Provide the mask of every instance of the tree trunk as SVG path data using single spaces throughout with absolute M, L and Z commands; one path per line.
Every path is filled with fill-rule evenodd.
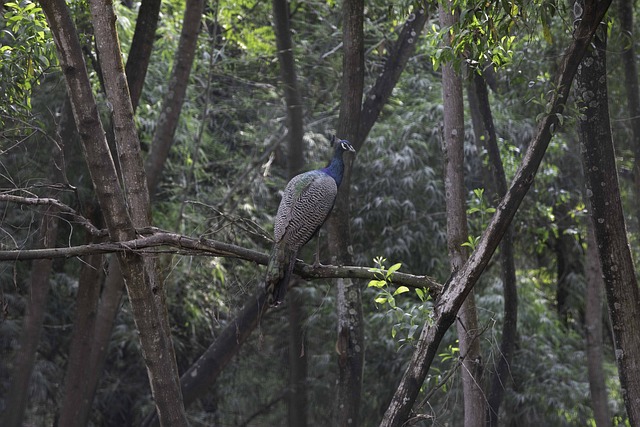
M 272 0 L 274 25 L 281 77 L 284 87 L 284 93 L 287 112 L 287 120 L 289 135 L 288 169 L 289 179 L 300 172 L 304 164 L 303 153 L 303 107 L 297 81 L 291 36 L 288 0 Z
M 115 29 L 115 18 L 112 4 L 95 1 L 90 4 L 98 49 L 100 53 L 104 73 L 107 96 L 113 108 L 113 118 L 124 185 L 127 189 L 126 196 L 119 184 L 115 166 L 109 150 L 82 55 L 81 47 L 68 8 L 63 0 L 41 3 L 57 47 L 60 64 L 64 72 L 78 130 L 82 138 L 83 151 L 100 206 L 103 212 L 110 238 L 116 241 L 130 240 L 136 236 L 135 228 L 150 225 L 150 215 L 148 194 L 145 190 L 146 179 L 143 170 L 138 140 L 133 121 L 133 112 Z M 152 391 L 163 425 L 186 425 L 186 418 L 182 402 L 162 287 L 152 258 L 135 254 L 119 254 L 118 258 L 123 273 L 136 323 L 140 335 L 143 357 L 146 363 Z
M 614 338 L 616 358 L 622 391 L 631 425 L 640 425 L 640 366 L 640 336 L 637 332 L 640 328 L 640 294 L 627 238 L 621 201 L 608 110 L 608 93 L 606 81 L 606 28 L 602 27 L 593 38 L 593 48 L 588 52 L 578 71 L 576 95 L 583 108 L 584 119 L 580 119 L 578 128 L 581 143 L 589 204 L 605 285 Z
M 621 56 L 623 67 L 627 100 L 627 108 L 628 120 L 630 124 L 632 133 L 631 148 L 634 153 L 634 167 L 633 171 L 634 179 L 634 188 L 636 199 L 640 198 L 640 85 L 638 79 L 638 74 L 634 44 L 635 42 L 633 21 L 634 11 L 634 2 L 631 0 L 618 0 L 618 18 L 620 21 L 620 30 L 624 37 L 623 42 L 624 44 Z M 640 222 L 640 203 L 637 207 L 636 216 Z
M 210 390 L 222 371 L 236 354 L 255 328 L 267 307 L 265 303 L 266 295 L 262 290 L 255 295 L 247 298 L 247 302 L 234 320 L 228 323 L 215 341 L 180 378 L 185 407 L 187 407 L 206 392 Z M 157 414 L 153 412 L 148 415 L 142 424 L 143 427 L 158 426 Z
M 140 6 L 137 17 L 135 30 L 125 69 L 129 88 L 132 105 L 134 112 L 137 108 L 142 91 L 155 39 L 157 26 L 161 4 L 161 0 L 142 0 Z
M 603 298 L 602 291 L 604 286 L 592 222 L 587 220 L 587 247 L 585 259 L 586 292 L 585 303 L 585 319 L 586 345 L 588 376 L 590 389 L 591 403 L 597 427 L 608 427 L 612 426 L 608 403 L 608 395 L 603 367 L 603 325 L 602 316 Z
M 464 112 L 462 79 L 455 70 L 453 64 L 444 64 L 442 68 L 443 114 L 443 144 L 445 160 L 444 186 L 446 196 L 447 242 L 450 266 L 452 273 L 458 271 L 468 259 L 468 253 L 463 245 L 468 239 L 468 230 L 466 212 L 466 193 L 464 181 Z M 473 291 L 470 291 L 461 307 L 456 324 L 462 361 L 461 374 L 463 388 L 464 422 L 465 427 L 481 427 L 484 421 L 485 411 L 484 403 L 485 399 L 481 386 L 482 364 L 481 360 L 477 312 Z M 444 29 L 458 24 L 459 14 L 453 11 L 452 2 L 440 4 L 440 23 Z
M 164 99 L 151 147 L 151 151 L 146 161 L 145 168 L 147 172 L 149 193 L 153 199 L 162 177 L 162 172 L 172 146 L 186 92 L 187 87 L 196 50 L 201 20 L 204 9 L 204 0 L 187 0 L 180 39 L 174 62 L 174 66 L 168 84 L 168 91 Z
M 390 53 L 385 61 L 383 70 L 364 100 L 358 135 L 356 139 L 351 140 L 355 149 L 359 150 L 388 100 L 390 96 L 418 43 L 418 39 L 429 16 L 426 9 L 415 7 L 404 24 L 396 42 L 389 48 Z
M 76 315 L 73 323 L 74 327 L 70 345 L 59 420 L 57 424 L 67 427 L 82 427 L 87 425 L 87 420 L 84 416 L 93 401 L 93 394 L 88 393 L 90 371 L 88 369 L 88 362 L 91 358 L 98 301 L 100 293 L 100 278 L 102 270 L 102 254 L 94 254 L 84 258 L 78 282 L 78 290 L 76 300 Z
M 487 402 L 486 425 L 490 427 L 498 426 L 499 411 L 506 387 L 510 379 L 510 367 L 517 337 L 517 292 L 512 229 L 508 227 L 500 244 L 501 276 L 503 287 L 504 308 L 502 330 L 497 360 L 494 373 L 490 381 Z M 488 96 L 487 84 L 483 76 L 474 72 L 469 91 L 469 102 L 476 139 L 484 144 L 488 154 L 490 172 L 486 174 L 492 185 L 486 184 L 491 189 L 493 198 L 498 200 L 506 194 L 508 187 L 500 153 Z
M 334 419 L 334 426 L 358 426 L 364 362 L 364 329 L 360 285 L 351 280 L 342 278 L 336 280 L 337 341 L 336 346 L 338 361 L 338 379 L 337 383 Z M 357 139 L 360 120 L 364 82 L 364 45 L 363 36 L 364 14 L 364 0 L 345 0 L 343 4 L 343 69 L 341 102 L 337 130 L 338 137 L 352 141 Z M 351 243 L 350 224 L 350 188 L 351 166 L 350 158 L 346 158 L 345 174 L 336 201 L 333 211 L 328 221 L 329 247 L 333 264 L 346 265 L 353 263 L 349 248 Z
M 583 19 L 579 21 L 570 45 L 558 66 L 557 91 L 552 94 L 549 104 L 549 112 L 540 122 L 536 133 L 524 155 L 522 162 L 515 175 L 511 187 L 501 202 L 472 254 L 463 267 L 447 281 L 445 288 L 437 302 L 433 317 L 424 327 L 406 371 L 382 419 L 381 426 L 401 426 L 406 422 L 431 363 L 437 352 L 438 346 L 442 338 L 455 319 L 456 313 L 487 265 L 531 184 L 551 138 L 552 129 L 559 125 L 558 116 L 563 111 L 577 67 L 596 29 L 610 5 L 610 1 L 606 0 L 600 2 L 590 1 L 585 5 Z
M 303 427 L 307 426 L 307 389 L 306 385 L 307 379 L 307 356 L 304 332 L 302 326 L 305 314 L 304 305 L 304 299 L 299 289 L 294 288 L 289 290 L 288 297 L 289 341 L 289 379 L 288 402 L 288 425 L 291 427 Z
M 19 348 L 16 352 L 16 362 L 3 418 L 3 426 L 10 427 L 19 427 L 23 425 L 24 414 L 27 407 L 29 384 L 36 360 L 37 350 L 43 325 L 49 288 L 49 279 L 52 267 L 52 259 L 39 259 L 33 261 L 30 281 L 28 285 L 28 301 L 21 334 Z M 58 221 L 53 208 L 45 208 L 43 212 L 41 223 L 38 232 L 37 244 L 42 248 L 53 247 L 57 236 Z

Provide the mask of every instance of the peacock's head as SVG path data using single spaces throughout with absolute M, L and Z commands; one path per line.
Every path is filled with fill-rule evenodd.
M 349 141 L 340 139 L 333 135 L 331 141 L 331 145 L 335 147 L 336 153 L 343 152 L 351 152 L 355 153 L 356 151 L 350 143 Z

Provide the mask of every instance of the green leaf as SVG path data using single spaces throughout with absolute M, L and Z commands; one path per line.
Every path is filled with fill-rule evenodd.
M 393 297 L 394 296 L 407 292 L 409 292 L 409 288 L 405 286 L 401 286 L 393 293 Z
M 368 287 L 372 287 L 381 288 L 385 286 L 386 284 L 386 282 L 382 280 L 372 280 L 368 283 Z
M 381 297 L 377 297 L 374 301 L 379 304 L 385 304 L 388 300 L 388 298 L 380 296 Z
M 389 277 L 396 271 L 400 268 L 402 264 L 401 263 L 397 263 L 393 265 L 387 270 L 386 276 L 387 278 Z

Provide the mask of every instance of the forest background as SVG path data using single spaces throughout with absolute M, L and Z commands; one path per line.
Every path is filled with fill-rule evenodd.
M 319 425 L 531 425 L 574 426 L 639 425 L 640 304 L 633 260 L 638 258 L 638 202 L 640 195 L 640 110 L 633 3 L 627 0 L 575 2 L 538 1 L 364 2 L 213 0 L 111 2 L 55 0 L 37 3 L 2 1 L 0 24 L 0 303 L 0 419 L 3 425 Z M 313 265 L 315 241 L 303 252 L 296 282 L 281 307 L 265 308 L 262 286 L 280 192 L 293 174 L 325 165 L 330 154 L 329 139 L 333 134 L 351 141 L 356 149 L 332 216 L 318 239 L 322 266 Z

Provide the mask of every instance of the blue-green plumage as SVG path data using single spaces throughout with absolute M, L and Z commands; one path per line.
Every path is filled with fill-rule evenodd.
M 340 140 L 335 138 L 331 141 L 336 145 L 334 155 L 329 164 L 324 168 L 303 173 L 292 178 L 286 186 L 275 218 L 274 233 L 274 244 L 266 274 L 265 285 L 269 305 L 278 305 L 284 297 L 295 263 L 299 251 L 313 236 L 327 219 L 333 207 L 339 186 L 342 181 L 344 169 L 343 153 L 347 151 L 356 152 L 347 140 Z

